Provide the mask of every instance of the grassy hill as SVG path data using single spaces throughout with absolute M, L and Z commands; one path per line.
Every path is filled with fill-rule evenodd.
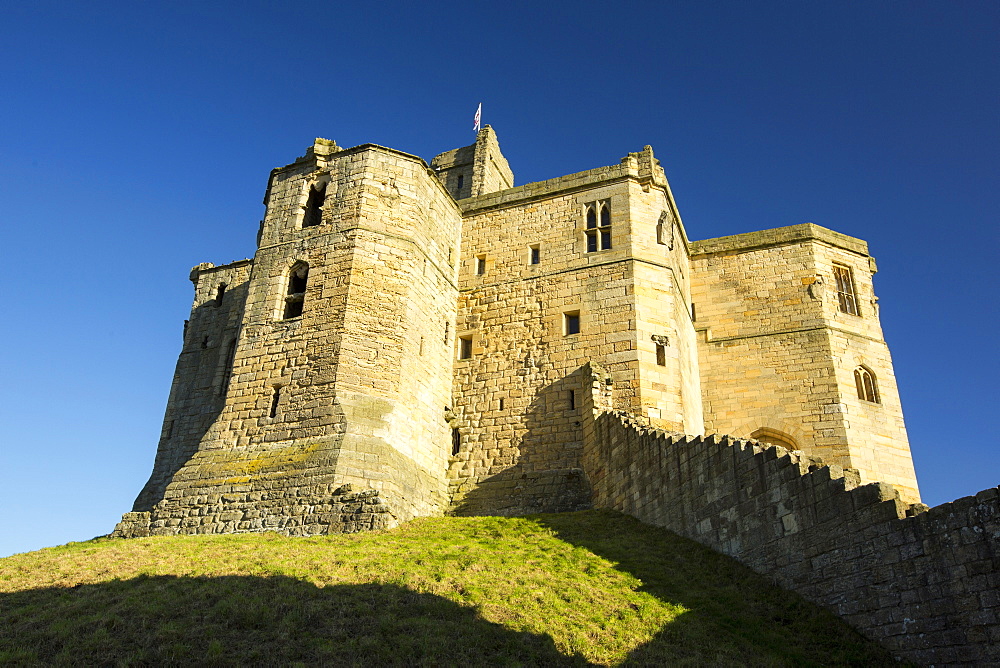
M 892 658 L 825 611 L 771 585 L 737 563 L 691 542 L 614 512 L 592 511 L 524 518 L 441 518 L 417 520 L 389 532 L 294 539 L 271 534 L 163 537 L 127 540 L 98 539 L 0 559 L 0 665 L 51 663 L 116 665 L 159 664 L 244 665 L 248 664 L 417 665 L 889 665 Z

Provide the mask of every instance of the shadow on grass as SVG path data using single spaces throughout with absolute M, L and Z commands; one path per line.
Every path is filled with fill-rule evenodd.
M 77 665 L 193 664 L 202 665 L 292 664 L 367 665 L 587 665 L 584 660 L 559 654 L 550 637 L 516 632 L 480 618 L 474 610 L 435 596 L 388 584 L 340 585 L 321 587 L 294 578 L 234 576 L 209 577 L 142 576 L 134 579 L 66 588 L 48 588 L 0 595 L 0 665 L 72 664 Z
M 648 526 L 629 516 L 611 511 L 589 511 L 535 516 L 531 519 L 554 532 L 561 539 L 616 563 L 618 569 L 642 581 L 640 589 L 666 602 L 683 606 L 688 611 L 663 628 L 653 640 L 631 652 L 624 665 L 794 665 L 869 666 L 898 665 L 887 651 L 865 638 L 833 614 L 775 585 L 732 559 L 663 529 Z

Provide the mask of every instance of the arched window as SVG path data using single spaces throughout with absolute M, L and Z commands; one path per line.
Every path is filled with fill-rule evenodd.
M 874 373 L 864 365 L 859 365 L 854 372 L 855 380 L 859 399 L 875 403 L 880 403 L 876 379 Z
M 794 439 L 789 435 L 774 429 L 764 427 L 751 433 L 751 438 L 770 445 L 780 446 L 788 450 L 797 450 L 798 447 Z
M 305 208 L 302 225 L 302 228 L 321 225 L 322 220 L 322 207 L 324 203 L 326 195 L 326 182 L 313 184 L 310 188 L 307 202 Z
M 303 262 L 298 262 L 290 270 L 285 299 L 283 318 L 286 319 L 296 318 L 302 316 L 309 268 L 307 263 Z

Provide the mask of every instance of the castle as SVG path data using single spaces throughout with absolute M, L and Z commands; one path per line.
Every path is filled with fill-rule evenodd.
M 254 259 L 192 268 L 195 299 L 171 389 L 153 473 L 114 536 L 261 531 L 306 535 L 384 528 L 414 517 L 445 513 L 512 515 L 609 506 L 700 540 L 832 608 L 866 631 L 906 649 L 913 632 L 884 617 L 885 597 L 862 603 L 839 595 L 885 566 L 884 554 L 865 542 L 873 530 L 913 547 L 906 561 L 954 580 L 981 556 L 960 557 L 949 547 L 953 529 L 996 521 L 997 490 L 963 506 L 963 522 L 947 524 L 920 502 L 888 347 L 882 337 L 872 279 L 876 267 L 865 242 L 810 223 L 699 241 L 689 241 L 663 170 L 649 146 L 613 165 L 518 187 L 489 125 L 470 146 L 441 153 L 428 164 L 416 156 L 370 144 L 345 149 L 319 138 L 301 158 L 270 173 Z M 939 594 L 931 618 L 981 628 L 961 616 L 962 604 Z M 836 573 L 836 560 L 850 559 L 861 575 Z M 978 537 L 994 547 L 1000 530 L 991 528 Z M 940 553 L 927 546 L 931 534 L 944 541 Z M 976 587 L 1000 587 L 994 562 L 989 582 Z M 817 563 L 825 558 L 833 564 L 820 576 Z

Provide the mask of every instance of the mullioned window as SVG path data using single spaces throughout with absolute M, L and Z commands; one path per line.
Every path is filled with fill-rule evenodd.
M 855 369 L 854 374 L 859 399 L 875 403 L 880 403 L 880 399 L 876 379 L 874 373 L 867 366 L 861 365 Z
M 833 270 L 837 288 L 838 298 L 839 311 L 853 315 L 859 315 L 858 302 L 853 276 L 850 267 L 839 265 L 834 265 Z
M 587 253 L 603 250 L 612 249 L 610 200 L 601 200 L 585 204 L 585 229 Z

